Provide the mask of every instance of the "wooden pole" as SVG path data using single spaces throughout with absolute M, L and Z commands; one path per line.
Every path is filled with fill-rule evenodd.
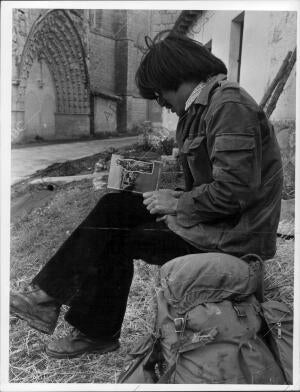
M 289 60 L 292 54 L 292 51 L 289 51 L 284 60 L 280 68 L 275 77 L 268 88 L 267 89 L 260 103 L 260 106 L 263 110 L 270 97 L 271 97 L 276 86 L 284 74 L 285 69 L 287 66 L 289 62 Z
M 296 61 L 296 47 L 290 57 L 284 73 L 281 77 L 277 85 L 276 86 L 268 104 L 265 110 L 267 118 L 268 117 L 269 118 L 273 112 L 276 107 L 276 105 L 281 94 L 287 81 Z

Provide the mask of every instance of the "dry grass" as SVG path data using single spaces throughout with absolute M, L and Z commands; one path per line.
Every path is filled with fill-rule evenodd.
M 70 328 L 63 318 L 65 308 L 61 313 L 58 325 L 52 338 L 30 329 L 22 320 L 11 317 L 10 341 L 10 382 L 37 383 L 115 383 L 119 374 L 122 369 L 125 356 L 137 338 L 152 330 L 153 324 L 153 285 L 157 267 L 147 265 L 141 261 L 135 261 L 135 272 L 120 340 L 121 348 L 114 352 L 100 356 L 96 354 L 83 355 L 77 358 L 66 360 L 58 360 L 49 358 L 44 351 L 44 345 L 51 340 L 67 334 Z
M 265 262 L 265 293 L 266 299 L 270 299 L 279 300 L 287 304 L 293 310 L 293 304 L 294 266 L 294 239 L 286 240 L 280 238 L 277 242 L 277 250 L 276 257 Z
M 51 339 L 67 334 L 70 328 L 63 318 L 66 308 L 63 309 L 55 334 L 51 337 L 41 334 L 31 329 L 21 320 L 11 316 L 10 331 L 10 383 L 115 383 L 124 363 L 125 356 L 139 336 L 143 335 L 152 330 L 154 322 L 155 295 L 154 288 L 157 283 L 158 267 L 149 265 L 141 261 L 135 261 L 135 271 L 121 336 L 121 348 L 115 352 L 100 356 L 95 354 L 84 355 L 78 358 L 67 360 L 56 360 L 47 357 L 43 350 L 45 344 Z M 12 223 L 11 232 L 11 288 L 16 289 L 21 289 L 29 283 L 32 278 L 97 202 L 103 191 L 94 191 L 91 183 L 87 181 L 63 186 L 54 191 L 49 199 L 45 199 L 45 204 L 21 215 Z M 278 251 L 275 258 L 266 262 L 266 298 L 279 298 L 291 306 L 293 301 L 293 264 L 294 240 L 278 239 Z M 31 188 L 32 193 L 37 191 Z
M 153 307 L 155 303 L 153 299 L 153 289 L 157 273 L 157 267 L 146 264 L 142 261 L 136 260 L 134 277 L 131 289 L 121 336 L 121 348 L 115 352 L 101 356 L 92 354 L 73 359 L 65 360 L 50 359 L 44 352 L 44 347 L 51 339 L 66 335 L 71 327 L 65 322 L 63 317 L 66 307 L 62 311 L 56 331 L 52 337 L 41 334 L 29 328 L 26 323 L 12 316 L 10 322 L 10 382 L 27 383 L 116 383 L 118 373 L 122 370 L 124 359 L 127 352 L 138 337 L 150 331 L 153 326 Z M 25 287 L 49 258 L 92 208 L 104 191 L 94 191 L 91 183 L 87 181 L 66 185 L 55 191 L 50 199 L 43 206 L 19 216 L 11 226 L 11 288 L 19 290 Z

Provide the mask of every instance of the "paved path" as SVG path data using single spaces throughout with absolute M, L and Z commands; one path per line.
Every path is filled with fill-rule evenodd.
M 11 154 L 12 163 L 11 168 L 11 183 L 13 184 L 25 179 L 38 170 L 43 169 L 54 163 L 67 161 L 80 158 L 98 153 L 110 147 L 120 147 L 132 144 L 137 141 L 137 137 L 127 137 L 122 138 L 99 140 L 93 140 L 82 142 L 77 142 L 58 144 L 54 144 L 38 146 L 30 146 L 16 149 L 12 149 Z

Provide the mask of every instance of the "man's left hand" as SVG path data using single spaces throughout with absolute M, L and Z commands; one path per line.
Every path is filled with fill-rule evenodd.
M 183 192 L 181 191 L 176 191 L 168 189 L 161 189 L 161 190 L 149 192 L 145 192 L 143 195 L 144 199 L 143 204 L 145 204 L 147 209 L 149 210 L 150 214 L 158 214 L 165 215 L 172 214 L 172 215 L 176 214 L 177 207 L 178 203 L 178 199 Z

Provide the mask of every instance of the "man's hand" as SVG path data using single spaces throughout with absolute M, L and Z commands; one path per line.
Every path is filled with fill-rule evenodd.
M 172 215 L 176 214 L 177 207 L 178 203 L 178 199 L 183 192 L 181 191 L 176 191 L 168 189 L 162 189 L 157 191 L 147 192 L 143 194 L 144 199 L 143 204 L 145 204 L 151 215 L 152 214 L 156 214 L 165 215 L 172 214 Z

